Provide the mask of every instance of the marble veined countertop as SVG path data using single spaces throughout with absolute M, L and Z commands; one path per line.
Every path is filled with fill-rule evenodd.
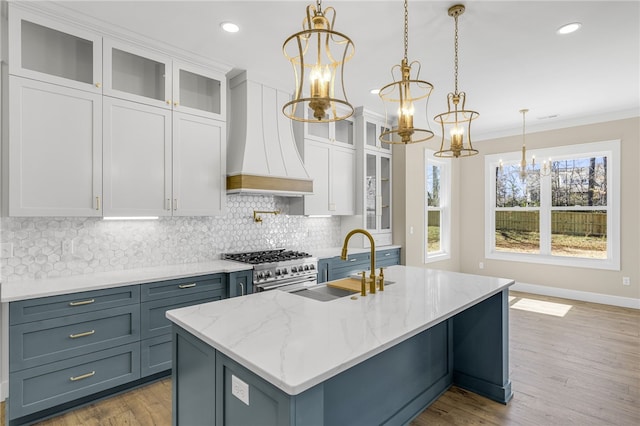
M 2 303 L 48 296 L 138 284 L 156 281 L 181 278 L 219 273 L 227 273 L 251 269 L 253 265 L 224 260 L 214 260 L 214 261 L 161 266 L 104 272 L 64 277 L 9 281 L 1 283 L 0 294 Z
M 385 287 L 385 291 L 352 300 L 350 296 L 323 302 L 276 290 L 167 311 L 166 315 L 170 320 L 290 395 L 296 395 L 478 303 L 514 284 L 513 280 L 402 266 L 391 266 L 385 270 L 385 280 L 396 282 Z

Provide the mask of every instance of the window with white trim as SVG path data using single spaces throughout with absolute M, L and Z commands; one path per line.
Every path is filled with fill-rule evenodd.
M 425 233 L 424 237 L 425 257 L 425 263 L 433 262 L 450 258 L 450 230 L 451 214 L 450 210 L 451 188 L 451 165 L 449 159 L 434 158 L 434 151 L 425 150 Z
M 528 166 L 523 174 L 520 165 L 521 152 L 516 152 L 485 156 L 485 169 L 486 177 L 485 254 L 486 258 L 582 267 L 619 270 L 620 262 L 620 140 L 532 150 L 527 151 Z

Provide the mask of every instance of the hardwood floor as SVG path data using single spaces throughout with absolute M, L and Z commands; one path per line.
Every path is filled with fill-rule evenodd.
M 510 316 L 510 373 L 513 384 L 514 398 L 507 406 L 499 404 L 454 386 L 413 421 L 412 426 L 435 425 L 601 425 L 633 426 L 640 424 L 640 311 L 562 299 L 512 292 Z M 171 425 L 171 383 L 169 378 L 158 382 L 42 422 L 39 426 L 114 425 Z M 562 317 L 513 308 L 524 304 L 529 300 L 534 300 L 530 304 L 551 312 L 562 305 L 570 305 L 569 311 Z

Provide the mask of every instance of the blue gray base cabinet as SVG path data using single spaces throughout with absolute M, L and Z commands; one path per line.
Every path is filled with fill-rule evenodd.
M 9 306 L 9 397 L 7 401 L 7 424 L 11 426 L 33 422 L 94 400 L 168 375 L 172 366 L 172 341 L 171 322 L 164 316 L 167 310 L 244 294 L 250 290 L 251 270 L 229 273 L 222 273 L 170 280 L 11 302 Z
M 339 256 L 328 258 L 320 258 L 318 261 L 318 282 L 320 283 L 345 278 L 355 273 L 369 270 L 371 261 L 369 252 L 349 254 L 346 261 L 341 260 Z M 393 248 L 391 249 L 380 249 L 376 250 L 376 268 L 392 266 L 400 264 L 400 248 Z
M 200 424 L 223 426 L 255 424 L 280 426 L 406 424 L 432 403 L 453 384 L 463 387 L 505 404 L 512 398 L 511 385 L 508 375 L 508 291 L 505 290 L 474 306 L 297 395 L 289 395 L 176 325 L 173 329 L 173 424 L 177 426 Z

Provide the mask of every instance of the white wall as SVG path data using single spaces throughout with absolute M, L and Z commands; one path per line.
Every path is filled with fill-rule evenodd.
M 521 135 L 477 142 L 473 145 L 481 152 L 477 156 L 455 160 L 452 172 L 453 195 L 452 242 L 452 260 L 427 264 L 423 264 L 424 224 L 424 145 L 432 148 L 438 143 L 434 141 L 394 148 L 394 212 L 402 211 L 394 217 L 394 242 L 404 244 L 403 253 L 407 265 L 451 270 L 482 275 L 512 278 L 525 290 L 564 297 L 625 306 L 640 307 L 640 166 L 640 118 L 628 119 L 528 134 L 526 140 L 528 149 L 620 139 L 622 155 L 621 164 L 621 271 L 615 271 L 523 263 L 484 259 L 484 208 L 485 204 L 484 171 L 484 155 L 517 151 L 522 145 Z M 622 276 L 631 278 L 631 286 L 622 286 Z M 404 205 L 398 207 L 399 193 L 403 196 Z M 398 187 L 403 181 L 407 183 L 405 188 Z M 479 269 L 479 262 L 484 262 L 484 269 Z M 409 233 L 411 225 L 415 229 L 413 234 Z

